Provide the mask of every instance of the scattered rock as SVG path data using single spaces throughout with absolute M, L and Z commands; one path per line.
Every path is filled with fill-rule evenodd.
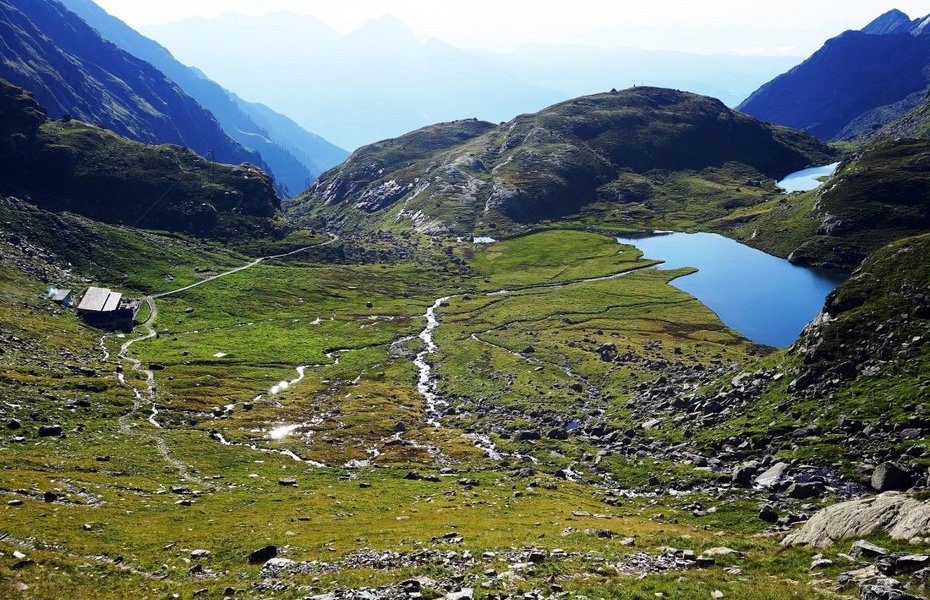
M 885 555 L 889 552 L 885 549 L 864 540 L 858 540 L 852 545 L 849 555 L 855 558 L 872 558 Z
M 779 515 L 775 508 L 767 504 L 761 508 L 758 516 L 762 520 L 769 523 L 774 523 L 778 521 Z
M 39 437 L 48 437 L 61 436 L 62 432 L 62 427 L 59 425 L 44 425 L 39 427 Z
M 808 499 L 818 497 L 824 494 L 825 490 L 824 484 L 820 482 L 794 482 L 789 487 L 786 493 L 788 497 L 796 499 Z
M 247 563 L 254 565 L 263 564 L 276 557 L 278 553 L 277 547 L 270 545 L 258 549 L 250 553 L 247 558 Z
M 871 485 L 873 489 L 879 492 L 894 491 L 904 491 L 910 488 L 912 483 L 910 474 L 894 463 L 887 462 L 878 466 L 874 471 L 871 478 Z
M 907 593 L 900 589 L 884 585 L 864 585 L 861 589 L 860 600 L 921 600 L 920 598 Z
M 834 564 L 832 560 L 820 557 L 822 558 L 815 558 L 812 562 L 811 566 L 811 570 L 815 570 L 829 567 Z
M 762 487 L 773 487 L 783 482 L 787 474 L 789 467 L 788 463 L 778 462 L 756 478 L 755 484 Z

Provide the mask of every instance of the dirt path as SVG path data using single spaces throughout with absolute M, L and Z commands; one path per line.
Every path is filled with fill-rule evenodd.
M 144 374 L 146 381 L 146 388 L 144 392 L 126 380 L 125 374 L 121 371 L 117 376 L 120 384 L 132 390 L 134 397 L 132 409 L 118 419 L 119 428 L 126 435 L 137 434 L 130 422 L 131 416 L 142 410 L 146 404 L 150 404 L 150 414 L 147 420 L 156 430 L 163 428 L 157 420 L 158 412 L 156 400 L 157 392 L 153 370 L 143 369 L 141 361 L 128 355 L 129 351 L 134 344 L 155 338 L 157 334 L 154 324 L 158 317 L 159 311 L 156 299 L 180 293 L 256 266 L 267 260 L 289 257 L 310 249 L 335 243 L 339 238 L 331 233 L 331 239 L 319 245 L 303 247 L 290 252 L 259 258 L 247 264 L 213 276 L 193 284 L 170 291 L 144 297 L 143 301 L 149 306 L 149 314 L 145 321 L 139 325 L 144 329 L 144 335 L 126 341 L 120 348 L 117 358 L 130 367 L 130 371 Z M 172 456 L 167 442 L 153 431 L 139 434 L 152 441 L 165 462 L 175 468 L 183 480 L 205 487 L 211 487 L 207 482 L 191 473 L 186 465 Z M 109 352 L 106 347 L 106 336 L 102 336 L 101 341 L 105 361 L 109 361 Z
M 316 245 L 303 247 L 290 252 L 258 258 L 247 264 L 219 274 L 206 278 L 200 281 L 171 291 L 159 293 L 146 298 L 146 302 L 150 299 L 156 299 L 178 294 L 216 280 L 254 267 L 264 262 L 263 261 L 289 257 L 311 249 L 331 245 L 339 240 L 338 236 L 330 233 L 331 239 L 325 242 Z M 151 318 L 146 322 L 152 322 Z M 151 302 L 149 306 L 154 306 Z

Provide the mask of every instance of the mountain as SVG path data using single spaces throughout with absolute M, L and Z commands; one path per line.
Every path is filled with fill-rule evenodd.
M 879 17 L 861 30 L 865 33 L 875 35 L 900 34 L 922 35 L 926 33 L 927 24 L 930 23 L 930 16 L 919 19 L 911 20 L 908 15 L 897 9 L 893 9 Z
M 214 116 L 153 66 L 106 41 L 79 17 L 52 0 L 0 0 L 0 76 L 16 85 L 32 92 L 53 118 L 68 115 L 83 121 L 103 126 L 125 137 L 147 143 L 168 143 L 187 146 L 202 156 L 212 154 L 219 161 L 231 163 L 250 162 L 260 165 L 261 159 L 257 153 L 246 149 L 226 135 Z
M 555 90 L 569 98 L 601 92 L 611 88 L 621 89 L 637 85 L 641 85 L 680 89 L 717 98 L 729 106 L 735 106 L 761 85 L 799 63 L 800 58 L 789 56 L 771 56 L 704 55 L 630 48 L 603 48 L 580 46 L 527 45 L 507 53 L 488 53 L 483 55 L 497 65 L 508 70 L 529 83 L 543 88 Z
M 531 45 L 506 53 L 476 52 L 459 49 L 435 39 L 421 43 L 400 20 L 384 16 L 345 36 L 310 17 L 281 13 L 255 17 L 228 14 L 211 20 L 197 19 L 143 28 L 143 32 L 165 45 L 185 62 L 196 64 L 219 83 L 245 97 L 254 98 L 284 111 L 303 125 L 350 149 L 438 122 L 474 118 L 498 123 L 570 98 L 642 84 L 690 90 L 722 99 L 733 106 L 764 82 L 799 62 L 795 57 L 708 56 L 621 48 Z M 229 39 L 246 40 L 242 45 L 229 45 Z
M 240 107 L 250 118 L 310 169 L 313 178 L 343 162 L 350 154 L 346 151 L 328 142 L 319 136 L 306 130 L 290 118 L 274 111 L 261 103 L 251 103 L 233 95 Z M 306 184 L 296 189 L 305 190 L 310 184 Z
M 896 118 L 914 106 L 930 86 L 930 36 L 896 32 L 879 35 L 854 31 L 849 31 L 829 41 L 811 57 L 798 66 L 761 87 L 739 106 L 739 110 L 760 119 L 803 130 L 825 140 L 853 138 Z M 879 22 L 871 31 L 882 31 L 887 27 Z M 858 126 L 850 127 L 859 118 Z
M 187 66 L 176 60 L 167 49 L 142 35 L 118 19 L 110 15 L 91 0 L 60 0 L 64 6 L 82 18 L 108 40 L 134 56 L 150 63 L 178 84 L 183 90 L 215 115 L 220 124 L 229 136 L 244 146 L 260 153 L 276 180 L 292 193 L 303 191 L 319 174 L 344 160 L 348 153 L 323 139 L 299 127 L 296 123 L 264 106 L 246 102 L 209 79 L 198 70 Z
M 28 198 L 36 205 L 47 210 L 72 212 L 103 222 L 155 229 L 185 232 L 224 239 L 272 233 L 279 214 L 280 202 L 269 177 L 256 167 L 246 164 L 237 167 L 208 162 L 189 150 L 171 145 L 154 146 L 128 140 L 110 131 L 72 119 L 51 120 L 41 105 L 31 94 L 0 79 L 0 186 L 4 193 Z
M 310 18 L 283 12 L 257 17 L 229 14 L 210 20 L 198 19 L 143 28 L 143 32 L 166 46 L 183 61 L 199 66 L 208 76 L 243 97 L 257 100 L 281 111 L 340 146 L 351 149 L 435 122 L 472 117 L 499 122 L 529 110 L 537 110 L 565 96 L 526 83 L 486 59 L 435 40 L 421 42 L 400 22 L 390 17 L 380 18 L 345 36 Z
M 834 152 L 810 136 L 765 124 L 729 109 L 719 101 L 694 94 L 658 88 L 635 88 L 571 100 L 497 126 L 474 120 L 441 124 L 358 149 L 343 165 L 323 175 L 309 191 L 286 207 L 292 216 L 338 228 L 411 227 L 419 231 L 463 234 L 489 228 L 518 226 L 577 214 L 586 206 L 601 202 L 610 211 L 631 203 L 642 203 L 644 211 L 666 202 L 669 189 L 677 201 L 686 198 L 694 204 L 702 193 L 695 181 L 671 181 L 675 172 L 699 179 L 721 179 L 721 172 L 735 173 L 733 184 L 715 183 L 715 203 L 729 204 L 728 190 L 738 189 L 741 182 L 782 176 L 800 167 L 828 162 Z M 690 185 L 689 192 L 675 185 Z

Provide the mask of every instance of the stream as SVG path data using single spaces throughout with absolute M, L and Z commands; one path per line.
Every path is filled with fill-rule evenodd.
M 441 427 L 442 408 L 449 404 L 439 397 L 437 383 L 432 374 L 432 366 L 427 358 L 439 351 L 434 338 L 440 322 L 437 312 L 442 305 L 453 299 L 460 298 L 466 294 L 441 296 L 429 307 L 424 315 L 427 324 L 417 337 L 426 345 L 416 356 L 413 362 L 418 371 L 417 390 L 425 400 L 427 417 L 426 422 L 432 427 Z M 617 279 L 644 270 L 654 268 L 654 265 L 645 265 L 609 275 L 567 281 L 556 283 L 546 283 L 499 290 L 483 294 L 488 297 L 506 295 L 516 291 L 547 289 L 560 289 L 568 286 Z M 471 433 L 463 435 L 472 441 L 475 446 L 484 451 L 487 456 L 496 460 L 503 456 L 488 435 Z M 530 362 L 538 362 L 518 353 L 505 349 L 512 354 Z M 477 341 L 499 347 L 474 335 L 471 337 Z M 579 379 L 570 369 L 564 368 L 569 376 Z M 516 458 L 534 460 L 533 458 L 522 455 L 512 455 Z

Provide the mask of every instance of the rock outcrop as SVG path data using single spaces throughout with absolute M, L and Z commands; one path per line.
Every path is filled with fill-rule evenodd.
M 836 504 L 818 512 L 799 529 L 786 536 L 782 543 L 791 546 L 825 547 L 844 539 L 883 533 L 895 539 L 912 540 L 930 535 L 930 502 L 919 501 L 910 496 L 893 491 L 874 497 Z

